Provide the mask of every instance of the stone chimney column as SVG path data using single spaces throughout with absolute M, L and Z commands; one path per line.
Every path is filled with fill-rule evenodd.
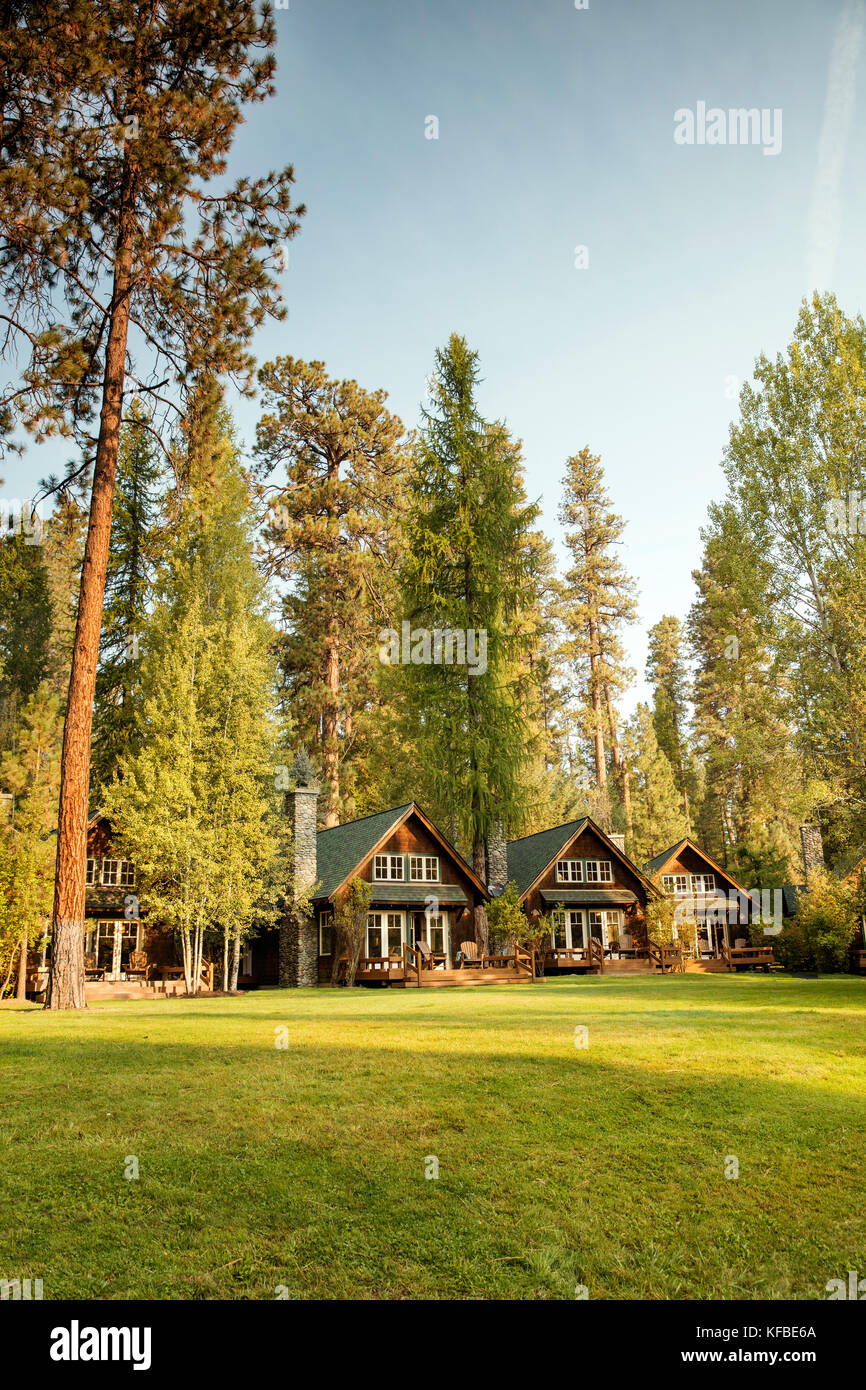
M 311 770 L 299 755 L 293 770 L 300 785 L 286 793 L 286 811 L 289 818 L 292 836 L 292 871 L 291 894 L 296 900 L 317 881 L 317 804 L 319 792 Z M 318 950 L 317 927 L 315 919 L 302 917 L 290 908 L 280 925 L 279 946 L 279 983 L 283 987 L 315 986 L 318 982 Z
M 625 835 L 622 833 L 611 833 L 608 837 L 621 853 L 625 854 Z
M 486 884 L 500 884 L 504 888 L 508 880 L 507 851 L 506 842 L 502 822 L 497 820 L 493 825 L 486 841 Z
M 821 830 L 819 824 L 802 824 L 800 830 L 805 881 L 808 883 L 810 877 L 816 870 L 824 869 L 824 856 Z

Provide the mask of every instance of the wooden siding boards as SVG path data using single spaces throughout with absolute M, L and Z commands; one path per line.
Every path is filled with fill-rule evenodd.
M 606 899 L 604 905 L 622 909 L 624 930 L 639 939 L 646 937 L 646 902 L 650 896 L 659 897 L 660 891 L 632 860 L 626 856 L 594 821 L 587 817 L 508 843 L 509 880 L 515 882 L 524 909 L 530 916 L 560 902 L 566 904 L 566 895 L 577 892 L 581 896 L 568 900 L 589 907 L 595 905 L 587 894 L 600 892 L 617 894 L 617 902 Z M 561 885 L 556 882 L 556 861 L 564 858 L 609 860 L 612 867 L 612 881 L 606 885 Z
M 662 876 L 681 874 L 714 873 L 717 879 L 721 878 L 726 886 L 749 897 L 748 891 L 691 839 L 686 837 L 653 858 L 644 866 L 644 870 L 656 885 L 660 887 Z

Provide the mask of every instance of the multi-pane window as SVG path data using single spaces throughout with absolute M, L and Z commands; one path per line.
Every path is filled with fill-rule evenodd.
M 665 892 L 677 896 L 687 896 L 689 892 L 689 876 L 684 874 L 678 874 L 674 875 L 664 875 L 662 878 L 662 887 Z
M 324 956 L 333 954 L 334 939 L 333 914 L 328 911 L 321 914 L 319 921 L 319 953 Z
M 439 882 L 439 858 L 434 856 L 409 855 L 409 876 L 411 881 L 418 882 Z
M 610 861 L 587 860 L 585 864 L 585 875 L 587 883 L 603 883 L 612 881 L 612 866 Z
M 569 910 L 560 912 L 553 912 L 551 920 L 551 943 L 554 948 L 561 949 L 576 949 L 584 946 L 583 915 L 582 910 Z
M 378 881 L 404 881 L 404 855 L 378 854 L 374 856 L 374 879 Z
M 367 956 L 372 957 L 385 957 L 401 954 L 403 945 L 403 914 L 399 912 L 375 912 L 367 915 Z
M 120 861 L 113 859 L 103 859 L 101 877 L 100 881 L 103 886 L 117 886 L 119 882 L 119 873 Z
M 691 884 L 693 893 L 698 894 L 714 894 L 716 890 L 716 883 L 715 874 L 695 874 L 691 876 Z
M 109 858 L 88 857 L 86 863 L 86 886 L 124 887 L 131 888 L 135 886 L 135 868 L 131 861 Z
M 581 860 L 564 859 L 557 862 L 556 869 L 556 881 L 563 883 L 572 882 L 579 883 L 583 882 L 583 864 Z

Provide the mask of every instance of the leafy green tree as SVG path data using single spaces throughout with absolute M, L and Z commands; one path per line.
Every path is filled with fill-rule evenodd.
M 521 784 L 530 732 L 524 697 L 526 639 L 520 631 L 521 591 L 530 571 L 526 541 L 539 510 L 526 502 L 517 451 L 502 425 L 485 422 L 477 407 L 478 357 L 461 337 L 453 334 L 445 348 L 437 350 L 431 397 L 415 455 L 410 484 L 402 581 L 405 618 L 414 633 L 412 663 L 404 666 L 406 706 L 419 769 L 435 813 L 470 850 L 476 873 L 485 878 L 485 841 L 498 820 L 510 829 L 522 819 Z M 454 644 L 437 654 L 435 632 L 461 633 L 465 646 L 465 663 Z M 486 919 L 483 908 L 476 910 L 476 941 L 486 944 Z
M 605 801 L 608 776 L 606 745 L 610 750 L 627 825 L 630 830 L 630 781 L 619 740 L 616 700 L 635 674 L 627 668 L 621 634 L 624 626 L 635 621 L 637 604 L 634 581 L 628 575 L 617 552 L 626 525 L 612 509 L 600 459 L 585 448 L 567 460 L 559 518 L 566 530 L 566 541 L 573 563 L 565 578 L 561 611 L 567 635 L 563 652 L 579 684 L 578 714 L 584 735 L 590 746 L 600 800 Z
M 277 921 L 284 886 L 281 866 L 287 861 L 286 825 L 276 787 L 277 747 L 281 734 L 275 715 L 275 675 L 270 650 L 274 632 L 266 616 L 267 596 L 255 562 L 251 501 L 224 413 L 213 422 L 209 449 L 199 441 L 188 495 L 182 500 L 177 538 L 158 581 L 156 602 L 144 634 L 142 661 L 142 736 L 140 749 L 124 756 L 104 804 L 139 870 L 141 903 L 154 921 L 175 929 L 180 937 L 188 992 L 197 991 L 207 933 L 216 932 L 222 937 L 224 981 L 229 976 L 229 943 L 237 957 L 240 940 L 258 924 Z
M 352 381 L 330 379 L 323 363 L 283 357 L 265 365 L 260 373 L 265 409 L 257 429 L 256 453 L 260 495 L 267 504 L 265 542 L 267 570 L 286 584 L 282 600 L 283 633 L 279 647 L 287 704 L 300 737 L 320 750 L 325 786 L 324 825 L 332 826 L 355 813 L 370 777 L 369 761 L 386 752 L 387 745 L 375 736 L 383 711 L 378 632 L 392 623 L 396 599 L 397 536 L 408 457 L 403 425 L 386 407 L 385 391 L 368 392 Z
M 728 504 L 710 508 L 710 524 L 704 532 L 703 565 L 694 575 L 699 594 L 689 616 L 689 632 L 696 665 L 694 693 L 694 737 L 705 775 L 704 802 L 697 815 L 701 842 L 724 865 L 734 870 L 740 844 L 751 842 L 743 862 L 753 860 L 759 842 L 769 847 L 768 833 L 773 827 L 773 858 L 786 851 L 792 867 L 795 859 L 798 823 L 808 808 L 809 794 L 794 744 L 791 678 L 784 661 L 784 646 L 773 609 L 774 566 L 742 529 L 735 509 Z M 765 877 L 772 867 L 768 862 L 759 872 Z
M 659 746 L 671 765 L 682 797 L 687 833 L 691 834 L 690 760 L 687 739 L 689 676 L 687 665 L 685 632 L 676 616 L 666 615 L 649 630 L 646 678 L 653 688 L 653 720 Z
M 139 652 L 152 599 L 157 559 L 166 535 L 159 523 L 158 492 L 163 473 L 156 445 L 150 433 L 149 416 L 140 402 L 134 402 L 121 434 L 114 501 L 114 509 L 100 644 L 100 662 L 97 676 L 91 763 L 92 785 L 98 789 L 110 782 L 120 758 L 140 747 L 141 690 Z
M 364 944 L 372 889 L 372 884 L 355 877 L 346 887 L 335 905 L 334 924 L 334 945 L 332 961 L 332 983 L 336 985 L 342 961 L 345 957 L 345 983 L 348 988 L 354 987 L 356 975 Z
M 48 672 L 52 617 L 48 575 L 40 545 L 29 544 L 25 536 L 18 534 L 0 539 L 0 738 L 4 747 L 10 745 L 21 705 L 34 693 Z
M 798 949 L 802 952 L 803 960 L 794 962 L 807 968 L 831 973 L 845 970 L 854 937 L 859 900 L 857 891 L 847 884 L 833 879 L 823 871 L 813 874 L 798 902 L 796 914 L 789 934 L 792 940 L 785 944 L 796 953 Z
M 0 437 L 8 438 L 19 425 L 39 439 L 58 433 L 75 434 L 93 481 L 72 661 L 62 759 L 50 1008 L 84 1007 L 84 872 L 91 723 L 124 393 L 131 383 L 168 401 L 203 371 L 237 376 L 244 389 L 252 390 L 251 336 L 267 315 L 282 314 L 274 273 L 282 264 L 282 243 L 296 232 L 301 208 L 291 208 L 291 168 L 214 192 L 210 180 L 221 179 L 243 106 L 273 94 L 275 29 L 271 10 L 250 0 L 216 0 L 205 10 L 188 0 L 76 0 L 72 6 L 19 1 L 0 12 L 0 65 L 3 75 L 0 121 L 0 286 L 7 300 L 6 347 L 22 354 L 23 371 L 0 395 Z
M 775 622 L 778 661 L 790 674 L 796 714 L 795 729 L 809 775 L 824 782 L 824 819 L 840 816 L 844 823 L 841 840 L 862 838 L 866 821 L 866 710 L 862 696 L 863 593 L 866 586 L 866 324 L 862 316 L 846 317 L 832 294 L 817 294 L 803 303 L 787 353 L 757 357 L 753 383 L 742 387 L 739 419 L 733 426 L 723 466 L 738 530 L 769 571 L 767 598 Z M 840 847 L 831 827 L 830 844 Z
M 15 733 L 14 747 L 0 755 L 0 785 L 12 798 L 11 808 L 0 826 L 0 883 L 2 889 L 0 938 L 8 951 L 18 945 L 18 972 L 17 997 L 24 999 L 28 946 L 49 934 L 56 842 L 51 832 L 56 822 L 62 725 L 60 700 L 43 681 L 22 706 Z
M 669 761 L 658 745 L 653 718 L 648 706 L 641 702 L 627 733 L 627 748 L 629 763 L 633 773 L 632 832 L 627 842 L 628 853 L 639 863 L 645 862 L 661 849 L 675 843 L 686 834 L 686 825 L 681 800 Z

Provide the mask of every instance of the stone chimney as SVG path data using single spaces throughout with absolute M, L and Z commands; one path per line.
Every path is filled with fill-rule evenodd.
M 622 833 L 611 833 L 608 837 L 611 841 L 621 853 L 625 854 L 625 835 Z
M 824 856 L 821 830 L 819 824 L 804 824 L 800 826 L 804 873 L 804 879 L 808 883 L 810 876 L 817 870 L 824 869 Z
M 508 880 L 507 850 L 502 821 L 495 821 L 487 838 L 486 845 L 487 885 L 498 884 L 504 888 Z
M 315 767 L 303 748 L 293 763 L 292 774 L 297 786 L 286 793 L 286 808 L 292 835 L 292 869 L 291 886 L 292 896 L 296 899 L 313 886 L 317 879 L 317 804 L 319 792 Z M 302 918 L 289 908 L 280 926 L 279 949 L 279 984 L 284 987 L 315 986 L 318 981 L 318 946 L 316 921 L 312 918 Z

